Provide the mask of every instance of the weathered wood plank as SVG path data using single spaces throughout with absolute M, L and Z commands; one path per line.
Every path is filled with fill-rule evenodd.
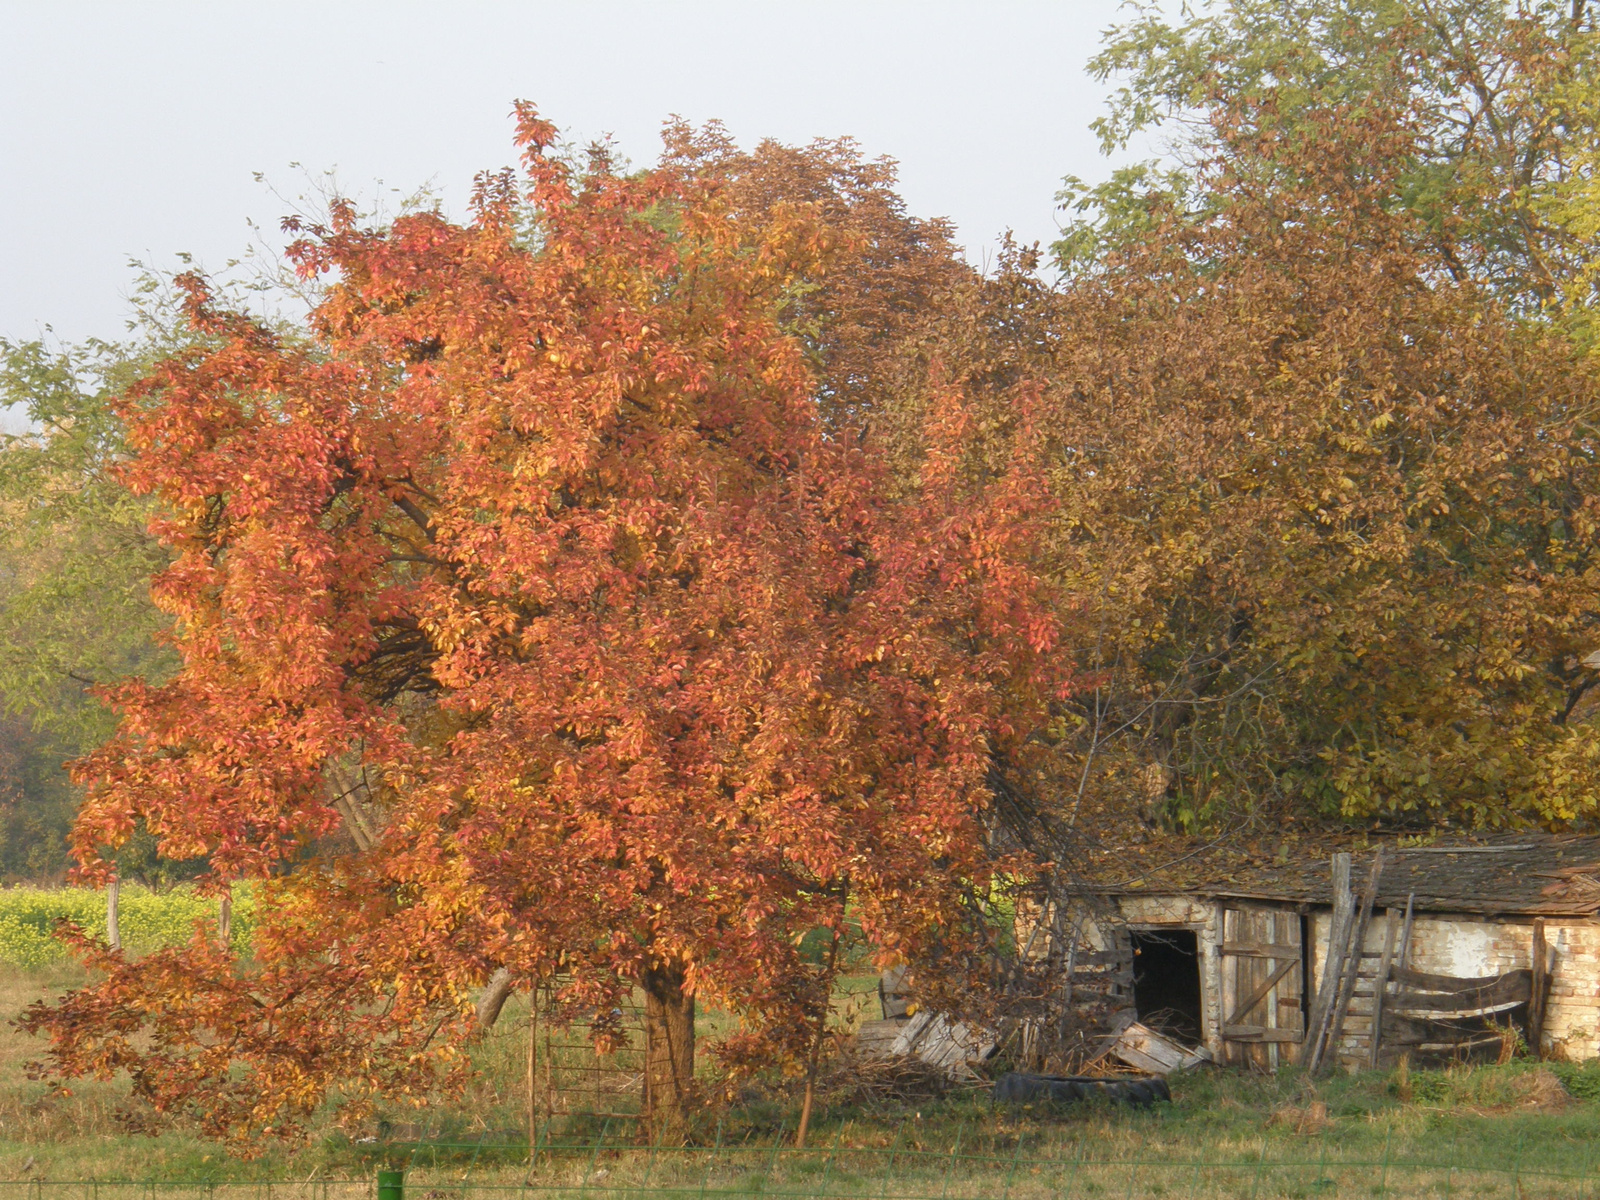
M 1239 1001 L 1235 1011 L 1224 1023 L 1228 1025 L 1237 1024 L 1264 999 L 1283 978 L 1299 964 L 1297 958 L 1283 962 L 1245 997 Z
M 1342 974 L 1344 959 L 1349 950 L 1350 923 L 1353 916 L 1354 900 L 1350 890 L 1351 856 L 1346 851 L 1333 854 L 1330 866 L 1334 903 L 1326 955 L 1321 977 L 1318 982 L 1306 1031 L 1307 1050 L 1303 1066 L 1313 1073 L 1320 1064 L 1326 1043 L 1329 1019 Z
M 1223 942 L 1220 947 L 1220 953 L 1228 955 L 1298 961 L 1301 956 L 1300 946 L 1287 944 L 1271 944 L 1252 942 Z
M 1303 1034 L 1299 1030 L 1248 1025 L 1226 1025 L 1223 1030 L 1224 1037 L 1232 1041 L 1262 1043 L 1286 1043 L 1299 1044 L 1303 1039 Z
M 1498 1036 L 1498 1031 L 1491 1027 L 1491 1018 L 1494 1025 L 1502 1025 L 1509 1019 L 1514 1025 L 1520 1008 L 1525 1015 L 1525 1006 L 1513 1005 L 1492 1014 L 1452 1018 L 1427 1018 L 1403 1016 L 1390 1010 L 1384 1014 L 1383 1040 L 1387 1046 L 1451 1043 L 1469 1044 L 1490 1036 Z
M 1384 947 L 1378 973 L 1373 982 L 1371 996 L 1368 1066 L 1375 1069 L 1378 1064 L 1382 1035 L 1381 1013 L 1397 934 L 1398 910 L 1392 907 L 1386 909 Z
M 1486 986 L 1471 986 L 1454 990 L 1432 989 L 1424 990 L 1401 988 L 1385 1003 L 1398 1011 L 1450 1012 L 1501 1007 L 1511 1004 L 1529 1002 L 1533 994 L 1531 972 L 1525 968 L 1495 978 Z
M 1425 991 L 1455 992 L 1491 986 L 1505 976 L 1495 975 L 1480 977 L 1458 977 L 1415 971 L 1397 965 L 1392 971 L 1391 978 L 1398 986 Z M 1523 975 L 1531 974 L 1525 969 L 1521 969 Z

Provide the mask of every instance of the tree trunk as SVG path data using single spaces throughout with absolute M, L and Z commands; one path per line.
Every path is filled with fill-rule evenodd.
M 499 1017 L 503 1007 L 513 990 L 513 977 L 509 969 L 503 966 L 496 969 L 477 999 L 475 1009 L 476 1019 L 480 1027 L 485 1030 L 492 1029 Z
M 823 979 L 822 1005 L 817 1017 L 815 1033 L 807 1063 L 802 1110 L 795 1142 L 796 1148 L 804 1149 L 813 1109 L 814 1086 L 821 1050 L 826 1033 L 827 1020 L 831 1007 L 831 996 L 837 970 L 837 956 L 840 940 L 839 930 L 835 928 Z
M 645 970 L 640 980 L 645 999 L 645 1111 L 653 1142 L 668 1145 L 682 1144 L 688 1134 L 688 1115 L 693 1094 L 695 997 L 683 989 L 684 973 L 680 964 Z

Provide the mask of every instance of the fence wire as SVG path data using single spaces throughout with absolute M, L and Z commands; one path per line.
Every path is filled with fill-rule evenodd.
M 1498 1164 L 1334 1158 L 1279 1159 L 1266 1154 L 1216 1159 L 1041 1157 L 1029 1154 L 1023 1141 L 1008 1155 L 926 1150 L 897 1144 L 881 1147 L 726 1146 L 652 1149 L 611 1143 L 538 1146 L 530 1169 L 527 1144 L 490 1146 L 470 1142 L 386 1147 L 390 1167 L 409 1163 L 403 1200 L 635 1200 L 765 1198 L 836 1200 L 1107 1200 L 1155 1197 L 1242 1200 L 1365 1196 L 1412 1200 L 1574 1200 L 1600 1197 L 1600 1180 L 1591 1161 L 1581 1172 L 1554 1170 L 1509 1154 L 1513 1161 Z M 190 1180 L 65 1181 L 44 1179 L 0 1181 L 0 1200 L 378 1200 L 375 1174 L 366 1178 L 256 1181 Z M 521 1163 L 486 1161 L 521 1150 Z

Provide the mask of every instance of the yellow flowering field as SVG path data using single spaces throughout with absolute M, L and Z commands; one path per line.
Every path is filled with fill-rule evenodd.
M 18 967 L 38 967 L 68 960 L 67 948 L 51 935 L 57 921 L 67 917 L 98 937 L 106 936 L 106 893 L 87 889 L 17 887 L 0 890 L 0 964 Z M 120 895 L 119 920 L 123 948 L 136 955 L 190 940 L 197 921 L 204 920 L 214 927 L 219 913 L 216 898 L 197 896 L 191 888 L 179 887 L 156 893 L 124 884 Z M 236 950 L 247 950 L 253 927 L 253 896 L 239 888 L 233 900 L 231 939 Z

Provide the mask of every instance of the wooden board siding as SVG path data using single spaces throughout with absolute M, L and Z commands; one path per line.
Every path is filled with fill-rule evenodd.
M 1304 1033 L 1303 991 L 1304 971 L 1300 913 L 1291 909 L 1244 905 L 1224 908 L 1222 915 L 1222 940 L 1220 945 L 1222 1029 L 1225 1062 L 1269 1070 L 1297 1060 Z

